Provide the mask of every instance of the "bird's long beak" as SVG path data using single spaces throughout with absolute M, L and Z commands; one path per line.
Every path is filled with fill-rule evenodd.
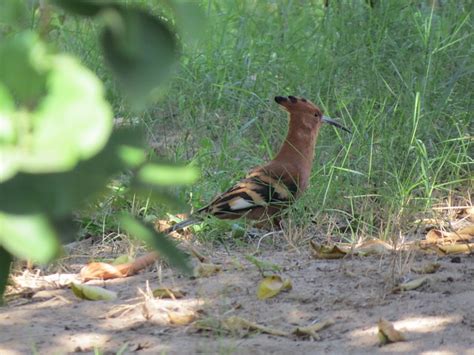
M 348 132 L 349 133 L 353 133 L 350 130 L 343 126 L 338 122 L 334 120 L 329 117 L 325 116 L 323 116 L 322 119 L 322 121 L 332 125 L 341 129 Z

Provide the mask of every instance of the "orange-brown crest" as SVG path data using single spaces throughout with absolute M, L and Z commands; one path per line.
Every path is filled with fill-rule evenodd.
M 294 96 L 282 97 L 284 96 L 276 96 L 275 101 L 280 105 L 287 111 L 291 113 L 307 113 L 314 116 L 322 117 L 323 113 L 320 108 L 310 101 L 304 98 L 298 98 Z

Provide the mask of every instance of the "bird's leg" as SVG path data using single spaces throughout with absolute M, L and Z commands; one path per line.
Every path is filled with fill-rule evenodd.
M 271 231 L 279 231 L 283 229 L 282 226 L 283 226 L 281 217 L 275 217 L 254 223 L 255 228 L 268 230 Z

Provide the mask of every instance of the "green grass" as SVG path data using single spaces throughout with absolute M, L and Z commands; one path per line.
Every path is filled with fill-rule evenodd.
M 415 217 L 456 190 L 461 194 L 473 188 L 472 159 L 473 154 L 472 121 L 474 50 L 472 14 L 474 7 L 470 1 L 440 1 L 441 5 L 433 10 L 426 1 L 381 1 L 373 10 L 363 1 L 332 1 L 326 10 L 320 1 L 312 1 L 310 6 L 298 1 L 209 1 L 201 1 L 208 18 L 205 35 L 195 44 L 185 45 L 178 70 L 172 82 L 166 85 L 157 103 L 144 112 L 130 112 L 122 100 L 101 61 L 94 39 L 97 29 L 91 25 L 68 20 L 58 37 L 60 47 L 76 53 L 105 80 L 118 117 L 143 117 L 155 142 L 167 142 L 163 150 L 169 160 L 188 161 L 202 168 L 202 179 L 193 186 L 175 191 L 191 206 L 198 207 L 241 177 L 250 168 L 271 158 L 285 135 L 287 119 L 271 98 L 276 95 L 294 95 L 307 97 L 322 107 L 326 114 L 341 119 L 354 133 L 350 135 L 327 126 L 320 133 L 310 189 L 291 211 L 292 218 L 304 225 L 316 216 L 331 214 L 350 219 L 354 234 L 390 237 L 404 231 Z M 146 208 L 148 213 L 164 216 L 168 211 L 166 206 L 155 204 Z

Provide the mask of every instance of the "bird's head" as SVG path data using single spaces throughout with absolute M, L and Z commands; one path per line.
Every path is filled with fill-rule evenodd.
M 287 111 L 297 117 L 313 120 L 311 123 L 319 124 L 324 122 L 332 125 L 351 133 L 349 130 L 336 121 L 324 115 L 320 108 L 314 104 L 310 101 L 304 98 L 298 98 L 294 96 L 282 97 L 284 96 L 276 96 L 275 101 Z

